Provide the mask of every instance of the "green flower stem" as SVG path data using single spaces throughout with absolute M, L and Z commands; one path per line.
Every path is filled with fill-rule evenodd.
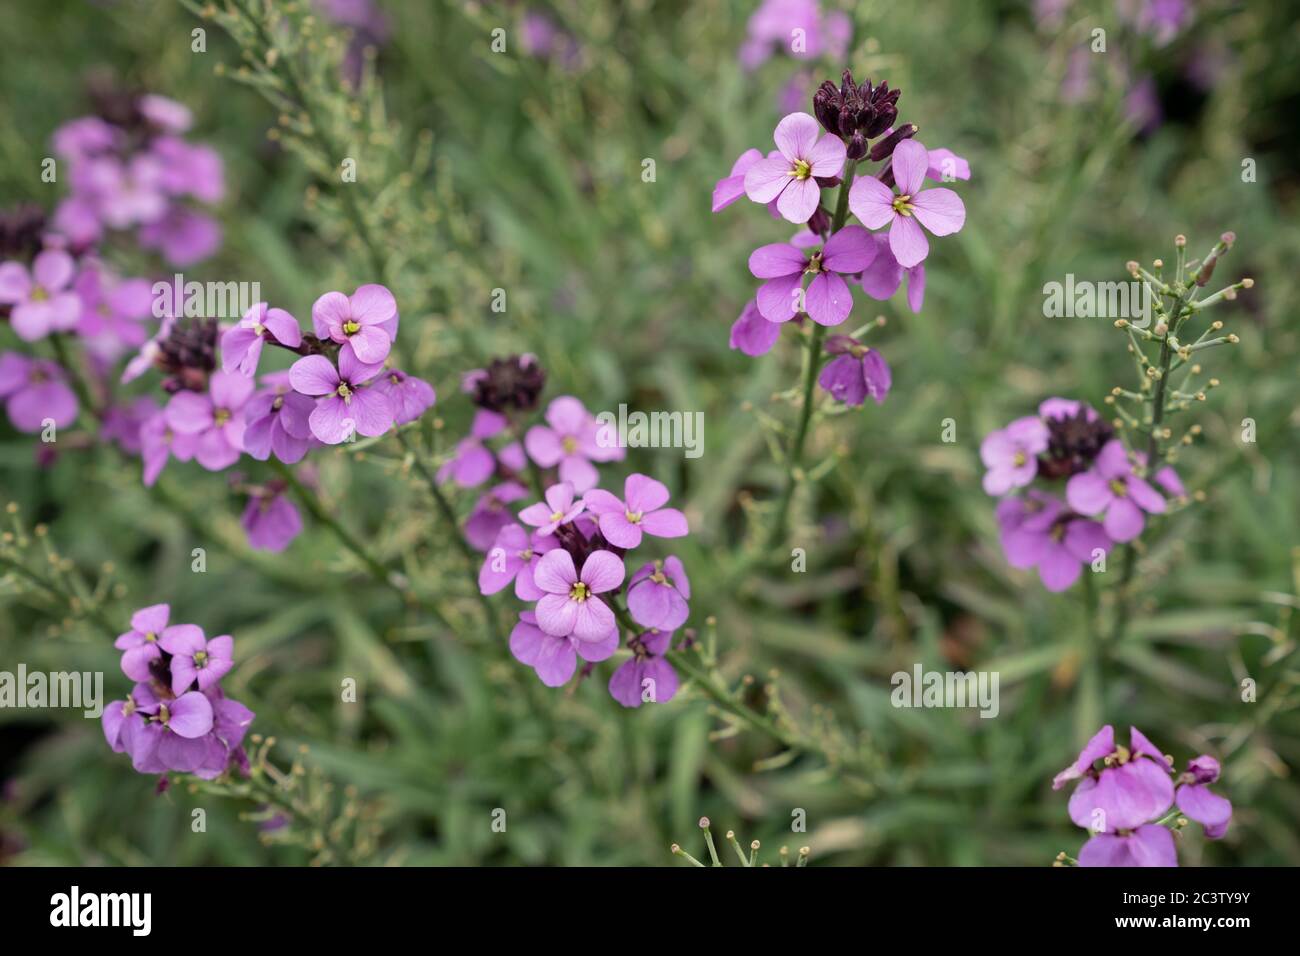
M 1076 701 L 1076 733 L 1086 740 L 1099 726 L 1104 707 L 1104 649 L 1098 627 L 1098 595 L 1091 568 L 1087 566 L 1083 572 L 1083 589 L 1085 629 L 1085 645 Z
M 412 593 L 397 573 L 391 571 L 375 557 L 345 528 L 325 509 L 317 496 L 298 479 L 287 465 L 273 457 L 267 461 L 294 492 L 296 496 L 317 522 L 327 527 L 343 545 L 359 559 L 373 578 L 391 589 L 405 601 L 412 599 Z M 448 625 L 444 618 L 443 624 Z
M 455 511 L 437 483 L 436 476 L 409 441 L 403 430 L 395 431 L 398 442 L 410 457 L 416 470 L 426 483 L 444 520 L 448 524 L 449 531 L 464 559 L 472 590 L 478 597 L 489 632 L 493 638 L 499 640 L 502 636 L 495 609 L 491 601 L 479 589 L 477 571 L 481 558 L 467 542 L 460 528 Z
M 767 551 L 777 547 L 784 540 L 789 511 L 795 487 L 801 476 L 803 452 L 811 420 L 817 375 L 821 367 L 821 351 L 827 327 L 812 322 L 812 330 L 805 340 L 806 349 L 803 368 L 802 405 L 796 431 L 786 456 L 786 473 L 782 491 L 777 503 L 775 516 L 765 543 Z M 844 226 L 848 215 L 848 194 L 856 172 L 856 161 L 849 161 L 846 166 L 831 229 L 832 236 Z
M 100 607 L 90 605 L 85 599 L 73 592 L 66 590 L 55 581 L 47 578 L 14 558 L 0 553 L 0 568 L 7 568 L 22 577 L 53 598 L 67 604 L 74 617 L 79 616 L 92 622 L 106 635 L 115 640 L 121 632 L 121 628 L 115 626 Z M 73 609 L 78 605 L 83 608 L 82 614 L 78 615 Z

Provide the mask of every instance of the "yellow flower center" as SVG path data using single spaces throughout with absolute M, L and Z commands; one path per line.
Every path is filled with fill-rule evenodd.
M 30 297 L 32 301 L 46 301 L 49 297 L 49 293 L 42 287 L 38 285 L 31 290 Z
M 1025 453 L 1022 451 L 1017 451 L 1014 456 L 1013 460 L 1015 467 L 1023 466 L 1027 460 Z
M 566 454 L 573 454 L 577 448 L 577 441 L 575 437 L 571 436 L 565 436 L 562 441 L 562 447 Z
M 806 161 L 801 159 L 795 161 L 791 170 L 791 175 L 798 180 L 807 180 L 811 175 L 811 165 Z
M 1127 493 L 1127 488 L 1126 484 L 1123 480 L 1116 478 L 1109 481 L 1109 486 L 1112 492 L 1118 497 L 1126 497 Z
M 911 202 L 912 197 L 909 195 L 900 195 L 893 200 L 892 206 L 895 212 L 906 217 L 910 217 L 913 212 L 913 206 Z
M 349 319 L 343 323 L 342 328 L 345 334 L 350 336 L 358 332 L 361 327 L 354 319 Z
M 555 523 L 562 521 L 564 517 L 564 513 L 559 511 L 554 511 L 550 516 L 549 521 Z
M 203 666 L 206 662 L 208 658 L 206 651 L 198 651 L 193 656 L 193 660 L 196 665 Z
M 570 599 L 580 603 L 585 601 L 591 595 L 587 585 L 580 581 L 574 583 L 571 587 L 569 594 Z
M 229 410 L 222 408 L 217 408 L 214 413 L 214 423 L 218 426 L 222 426 L 228 422 L 229 422 L 232 416 Z
M 147 632 L 144 636 L 145 642 L 156 642 L 158 638 L 157 634 L 153 632 Z
M 337 386 L 336 394 L 350 404 L 350 398 L 352 394 L 352 390 L 347 383 L 341 383 Z
M 642 511 L 633 512 L 629 510 L 625 510 L 625 517 L 631 524 L 638 524 L 642 521 L 643 515 Z

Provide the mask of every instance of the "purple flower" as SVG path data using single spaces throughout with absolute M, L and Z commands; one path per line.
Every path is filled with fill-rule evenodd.
M 895 258 L 905 268 L 916 266 L 927 257 L 930 248 L 922 226 L 938 237 L 952 234 L 964 227 L 965 208 L 959 196 L 951 190 L 941 187 L 922 190 L 929 162 L 927 148 L 912 138 L 898 144 L 894 151 L 890 166 L 899 191 L 898 195 L 877 178 L 865 177 L 856 180 L 850 190 L 849 203 L 851 210 L 865 226 L 874 230 L 890 225 L 889 244 Z
M 601 442 L 599 424 L 576 397 L 560 395 L 549 403 L 545 416 L 547 426 L 537 425 L 530 428 L 525 437 L 525 449 L 535 463 L 544 468 L 559 466 L 559 478 L 572 484 L 576 493 L 582 493 L 596 485 L 599 476 L 591 461 L 604 462 L 623 459 L 625 451 L 614 442 Z
M 338 369 L 323 355 L 310 355 L 296 361 L 290 369 L 290 380 L 295 390 L 304 394 L 323 397 L 309 416 L 309 425 L 313 436 L 327 444 L 338 444 L 349 439 L 354 432 L 369 437 L 381 436 L 393 425 L 394 413 L 388 397 L 368 384 L 383 371 L 382 364 L 364 364 L 349 345 L 345 345 L 338 354 Z
M 643 532 L 657 537 L 670 538 L 682 537 L 690 533 L 687 520 L 680 510 L 662 507 L 670 499 L 668 489 L 660 482 L 640 473 L 634 473 L 626 478 L 624 488 L 624 501 L 599 488 L 587 491 L 584 497 L 586 508 L 598 517 L 601 534 L 614 546 L 626 549 L 636 548 L 641 544 Z
M 267 488 L 251 495 L 241 518 L 241 524 L 247 535 L 249 546 L 255 550 L 263 550 L 277 553 L 283 551 L 302 531 L 302 519 L 297 507 L 284 495 L 283 488 Z
M 1065 591 L 1076 582 L 1084 565 L 1093 562 L 1096 550 L 1108 553 L 1114 543 L 1100 524 L 1069 512 L 1060 501 L 1043 492 L 1031 491 L 1027 496 L 1004 499 L 997 507 L 997 516 L 1001 529 L 1001 544 L 1009 564 L 1022 570 L 1037 567 L 1042 584 L 1051 592 Z
M 390 368 L 381 375 L 374 385 L 376 390 L 387 396 L 394 412 L 395 424 L 400 426 L 416 420 L 435 403 L 436 395 L 434 388 L 427 382 L 397 369 Z
M 956 154 L 951 150 L 946 148 L 928 149 L 927 156 L 927 178 L 940 182 L 958 180 L 969 180 L 971 176 L 970 164 L 966 159 Z
M 780 214 L 789 221 L 802 224 L 810 219 L 820 203 L 820 186 L 816 178 L 831 178 L 841 174 L 846 156 L 845 144 L 836 136 L 820 135 L 821 127 L 810 114 L 798 112 L 785 116 L 776 127 L 774 137 L 780 156 L 756 161 L 746 171 L 744 181 L 745 192 L 752 201 L 766 204 L 775 200 Z
M 759 150 L 751 148 L 740 155 L 731 168 L 730 174 L 717 182 L 713 191 L 712 212 L 717 212 L 733 203 L 745 194 L 744 179 L 749 168 L 764 158 Z
M 75 422 L 78 412 L 77 396 L 68 385 L 63 369 L 53 362 L 28 358 L 16 352 L 0 353 L 0 401 L 4 402 L 10 421 L 17 430 L 32 434 L 39 433 L 48 419 L 57 427 L 66 427 Z
M 574 487 L 570 482 L 562 482 L 548 488 L 545 493 L 545 501 L 536 503 L 522 510 L 519 515 L 520 520 L 536 528 L 539 535 L 552 535 L 559 526 L 572 522 L 586 507 L 583 500 L 575 500 Z
M 160 411 L 143 422 L 140 429 L 140 439 L 143 463 L 143 482 L 147 488 L 153 485 L 171 457 L 175 456 L 180 462 L 193 459 L 199 436 L 175 432 L 167 423 L 165 412 Z
M 121 666 L 125 675 L 135 681 L 148 681 L 151 677 L 149 666 L 151 662 L 161 658 L 158 642 L 167 629 L 170 611 L 169 604 L 158 604 L 137 610 L 131 617 L 131 630 L 120 635 L 115 641 L 114 647 L 125 652 L 121 660 Z
M 1130 728 L 1130 748 L 1115 745 L 1113 726 L 1107 724 L 1087 743 L 1074 763 L 1055 776 L 1052 789 L 1059 789 L 1072 779 L 1080 781 L 1069 799 L 1069 814 L 1074 824 L 1094 832 L 1106 834 L 1135 829 L 1165 813 L 1174 802 L 1174 792 L 1168 760 L 1137 728 Z M 1103 765 L 1099 771 L 1094 765 L 1100 761 Z
M 312 322 L 318 338 L 351 344 L 358 360 L 367 365 L 382 363 L 389 353 L 392 341 L 396 338 L 399 318 L 395 298 L 386 287 L 376 284 L 361 285 L 350 297 L 335 291 L 325 293 L 312 305 Z
M 843 11 L 832 11 L 822 16 L 817 0 L 764 0 L 747 22 L 747 38 L 740 50 L 739 57 L 742 67 L 747 70 L 754 70 L 772 56 L 773 46 L 785 50 L 797 59 L 810 59 L 826 54 L 832 59 L 841 59 L 847 50 L 852 34 L 852 21 Z M 796 47 L 792 41 L 795 36 L 802 37 L 803 45 Z
M 635 708 L 644 703 L 664 703 L 672 699 L 678 689 L 679 683 L 677 672 L 663 656 L 671 644 L 672 632 L 652 629 L 629 642 L 634 655 L 618 667 L 610 677 L 608 688 L 612 697 L 625 707 Z
M 192 122 L 192 112 L 186 107 L 177 101 L 155 94 L 146 94 L 139 98 L 136 105 L 139 112 L 146 120 L 161 130 L 174 133 L 182 133 L 188 130 Z
M 246 376 L 255 375 L 265 340 L 271 340 L 291 349 L 297 349 L 301 343 L 301 332 L 297 320 L 288 312 L 279 308 L 268 308 L 267 303 L 261 302 L 252 306 L 237 325 L 224 333 L 221 340 L 223 370 L 229 372 L 236 369 Z
M 142 278 L 119 280 L 100 264 L 86 265 L 85 261 L 74 285 L 82 304 L 81 316 L 76 329 L 77 334 L 96 357 L 107 363 L 116 360 L 125 350 L 139 348 L 147 340 L 148 332 L 143 320 L 150 318 L 153 299 L 150 282 Z
M 592 641 L 579 640 L 575 634 L 559 637 L 548 634 L 538 626 L 536 615 L 528 610 L 520 613 L 518 622 L 510 633 L 509 644 L 512 655 L 521 662 L 533 668 L 543 683 L 549 687 L 562 686 L 573 676 L 578 656 L 589 662 L 598 662 L 609 658 L 617 650 L 619 637 L 617 627 L 612 628 L 602 638 Z
M 245 430 L 243 436 L 243 449 L 256 460 L 267 461 L 273 453 L 278 460 L 293 465 L 304 457 L 312 442 L 310 417 L 316 407 L 313 399 L 290 388 L 286 373 L 274 373 L 263 377 L 263 381 L 273 383 L 252 396 L 244 407 Z
M 73 259 L 67 252 L 57 249 L 49 249 L 36 256 L 30 272 L 19 262 L 11 261 L 0 263 L 0 304 L 12 305 L 10 323 L 15 333 L 26 342 L 40 339 L 55 331 L 68 331 L 76 328 L 82 312 L 82 301 L 71 288 L 75 270 Z
M 781 325 L 770 321 L 762 316 L 755 301 L 751 301 L 747 303 L 739 317 L 731 327 L 729 344 L 731 349 L 740 351 L 749 356 L 754 357 L 765 354 L 772 349 L 779 337 Z
M 537 622 L 543 632 L 554 637 L 567 637 L 571 635 L 582 642 L 598 642 L 606 640 L 611 630 L 617 630 L 613 611 L 596 595 L 616 589 L 623 582 L 625 571 L 622 560 L 611 552 L 603 550 L 594 551 L 586 558 L 580 575 L 576 570 L 573 559 L 566 549 L 558 548 L 544 554 L 534 572 L 534 582 L 544 593 L 535 607 Z
M 245 421 L 242 411 L 255 387 L 252 379 L 237 373 L 215 372 L 211 375 L 208 394 L 184 390 L 173 395 L 164 411 L 167 426 L 175 433 L 196 436 L 193 457 L 206 469 L 218 472 L 237 461 L 242 450 Z
M 1070 507 L 1081 514 L 1091 516 L 1104 514 L 1103 525 L 1107 534 L 1117 542 L 1127 542 L 1138 536 L 1145 525 L 1143 512 L 1155 514 L 1164 513 L 1166 502 L 1146 481 L 1134 474 L 1125 449 L 1120 441 L 1112 439 L 1103 446 L 1091 470 L 1071 477 L 1066 488 L 1066 496 Z
M 1152 824 L 1146 824 L 1138 827 L 1131 832 L 1118 834 L 1106 833 L 1096 834 L 1086 842 L 1079 852 L 1078 863 L 1080 867 L 1177 867 L 1177 858 L 1173 835 L 1166 827 Z
M 173 694 L 182 695 L 197 681 L 199 690 L 207 690 L 218 682 L 233 666 L 233 638 L 226 634 L 207 641 L 202 628 L 192 624 L 183 624 L 166 628 L 157 642 L 159 647 L 170 655 L 171 689 Z
M 870 264 L 875 249 L 866 230 L 859 226 L 848 226 L 831 236 L 821 251 L 809 254 L 791 244 L 777 243 L 759 247 L 750 255 L 749 268 L 754 277 L 768 280 L 757 291 L 757 305 L 761 315 L 773 322 L 786 322 L 802 311 L 819 324 L 832 327 L 845 321 L 852 310 L 852 295 L 842 275 L 858 274 Z M 813 277 L 806 290 L 801 289 L 805 274 Z
M 141 427 L 159 412 L 159 408 L 152 396 L 143 395 L 120 404 L 109 405 L 105 410 L 99 434 L 104 441 L 116 443 L 123 452 L 129 455 L 139 455 L 143 448 L 141 437 Z
M 665 559 L 653 561 L 641 567 L 630 579 L 627 591 L 628 610 L 634 621 L 641 626 L 667 632 L 677 629 L 687 620 L 689 613 L 690 584 L 681 561 L 674 555 Z
M 210 742 L 206 738 L 213 726 L 213 708 L 209 698 L 199 691 L 190 691 L 170 700 L 158 700 L 147 708 L 142 705 L 139 709 L 152 717 L 138 732 L 131 735 L 128 745 L 136 769 L 145 772 L 162 772 L 168 770 L 187 773 L 195 771 L 210 758 Z
M 555 536 L 530 533 L 520 525 L 512 523 L 501 528 L 491 545 L 480 571 L 478 580 L 481 593 L 488 595 L 497 593 L 513 582 L 516 597 L 523 601 L 537 601 L 545 594 L 535 585 L 535 569 L 544 554 L 560 546 Z
M 173 265 L 187 266 L 207 258 L 219 248 L 222 238 L 221 226 L 211 217 L 176 203 L 160 219 L 142 225 L 138 234 L 138 241 L 142 247 L 159 251 L 164 258 Z
M 102 725 L 106 740 L 115 753 L 126 752 L 130 740 L 143 729 L 146 718 L 139 710 L 142 704 L 148 706 L 157 700 L 147 685 L 137 684 L 125 700 L 114 701 L 107 705 L 101 718 Z
M 509 503 L 528 497 L 528 490 L 519 482 L 507 481 L 496 486 L 480 497 L 465 523 L 464 530 L 466 540 L 477 550 L 486 551 L 493 545 L 496 536 L 502 528 L 513 522 L 513 516 L 507 507 Z
M 860 279 L 862 287 L 867 294 L 878 301 L 886 301 L 894 295 L 905 276 L 908 282 L 907 295 L 908 306 L 915 313 L 920 313 L 923 304 L 926 282 L 925 266 L 921 263 L 907 269 L 899 264 L 890 248 L 888 234 L 878 233 L 870 235 L 876 250 L 872 263 L 863 271 Z
M 1049 433 L 1046 425 L 1038 416 L 1026 416 L 1012 422 L 1003 429 L 992 432 L 981 443 L 980 456 L 988 470 L 983 479 L 983 487 L 990 496 L 1002 496 L 1013 489 L 1027 486 L 1037 474 L 1037 456 L 1047 449 Z
M 892 371 L 878 350 L 872 349 L 847 336 L 831 336 L 826 343 L 826 352 L 837 356 L 822 369 L 818 379 L 819 385 L 836 399 L 850 406 L 861 406 L 869 395 L 878 405 L 883 403 L 892 385 Z
M 1232 805 L 1229 800 L 1210 791 L 1208 785 L 1217 781 L 1220 771 L 1219 762 L 1211 756 L 1201 755 L 1189 762 L 1186 772 L 1180 775 L 1175 797 L 1175 801 L 1180 811 L 1186 816 L 1202 824 L 1208 839 L 1219 839 L 1226 833 L 1232 814 Z
M 440 483 L 450 478 L 462 487 L 474 487 L 487 480 L 495 472 L 496 460 L 491 451 L 484 445 L 480 439 L 471 435 L 457 443 L 454 456 L 441 466 L 435 476 Z

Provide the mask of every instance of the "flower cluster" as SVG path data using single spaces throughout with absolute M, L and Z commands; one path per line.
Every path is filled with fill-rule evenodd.
M 1052 789 L 1058 790 L 1071 780 L 1080 780 L 1069 800 L 1068 810 L 1072 822 L 1093 834 L 1078 853 L 1078 865 L 1088 867 L 1177 866 L 1174 832 L 1186 825 L 1186 817 L 1201 823 L 1208 838 L 1216 840 L 1225 834 L 1232 816 L 1232 802 L 1208 789 L 1220 776 L 1219 761 L 1205 754 L 1190 761 L 1182 774 L 1172 775 L 1173 760 L 1158 749 L 1136 728 L 1130 728 L 1130 746 L 1117 745 L 1112 725 L 1106 725 L 1087 743 L 1074 763 L 1055 776 Z
M 917 126 L 897 123 L 900 91 L 868 80 L 858 85 L 846 69 L 839 86 L 826 80 L 813 95 L 813 113 L 793 112 L 781 119 L 774 132 L 775 151 L 746 150 L 713 189 L 714 213 L 744 197 L 767 206 L 772 216 L 800 226 L 790 241 L 762 245 L 750 255 L 749 270 L 762 284 L 731 329 L 731 347 L 755 357 L 774 347 L 782 324 L 807 320 L 822 328 L 842 325 L 853 312 L 853 285 L 878 301 L 891 298 L 906 277 L 909 307 L 918 312 L 923 303 L 929 242 L 925 233 L 943 237 L 959 231 L 965 223 L 965 206 L 955 192 L 945 187 L 924 188 L 927 179 L 947 182 L 971 177 L 968 162 L 946 149 L 930 150 L 914 138 Z M 891 377 L 885 360 L 857 341 L 856 335 L 834 337 L 826 349 L 834 358 L 820 382 L 834 397 L 850 405 L 861 405 L 868 395 L 881 403 L 890 388 Z M 823 188 L 848 189 L 834 205 L 823 205 Z M 865 163 L 880 164 L 868 173 Z M 850 211 L 858 223 L 847 222 Z
M 667 506 L 671 494 L 661 482 L 637 472 L 625 477 L 621 496 L 599 487 L 598 465 L 623 458 L 626 452 L 575 396 L 559 396 L 547 405 L 543 422 L 523 431 L 522 415 L 535 409 L 545 376 L 532 355 L 498 360 L 465 376 L 465 389 L 479 406 L 469 438 L 459 443 L 453 457 L 439 470 L 438 479 L 472 487 L 495 477 L 500 481 L 480 499 L 465 525 L 466 541 L 486 554 L 478 576 L 480 593 L 491 595 L 512 587 L 516 597 L 531 606 L 520 612 L 510 637 L 510 651 L 548 686 L 561 686 L 573 678 L 579 657 L 589 666 L 612 657 L 620 646 L 620 620 L 627 628 L 629 657 L 612 674 L 608 687 L 613 697 L 627 707 L 672 699 L 679 677 L 665 656 L 689 614 L 690 585 L 682 562 L 674 556 L 646 560 L 628 577 L 626 557 L 650 538 L 676 539 L 689 534 L 687 518 L 678 510 Z M 542 498 L 513 512 L 510 506 L 531 497 L 524 483 L 531 477 Z M 507 430 L 525 436 L 494 450 L 488 441 Z M 556 479 L 545 485 L 546 473 Z
M 1167 500 L 1139 474 L 1140 456 L 1129 454 L 1112 427 L 1088 404 L 1061 398 L 1049 398 L 1040 405 L 1037 415 L 1023 417 L 986 436 L 979 451 L 985 467 L 984 488 L 989 494 L 1002 499 L 996 509 L 1003 549 L 1010 565 L 1022 569 L 1037 568 L 1042 582 L 1050 591 L 1063 591 L 1075 583 L 1083 567 L 1109 552 L 1115 543 L 1129 542 L 1142 533 L 1146 515 L 1165 512 Z M 1152 480 L 1171 496 L 1180 497 L 1186 493 L 1174 469 L 1167 465 L 1155 473 Z
M 60 203 L 53 217 L 54 226 L 77 249 L 89 248 L 114 231 L 133 230 L 141 247 L 158 251 L 171 265 L 185 266 L 209 257 L 221 243 L 221 227 L 212 217 L 194 208 L 193 203 L 215 204 L 224 196 L 223 164 L 219 155 L 208 146 L 188 142 L 184 137 L 193 120 L 186 106 L 155 94 L 135 95 L 103 90 L 97 98 L 100 114 L 81 117 L 64 124 L 54 134 L 54 153 L 67 164 L 71 195 Z
M 211 780 L 230 770 L 247 774 L 249 763 L 241 743 L 255 715 L 246 706 L 224 694 L 219 682 L 233 666 L 233 639 L 228 634 L 208 639 L 201 628 L 192 624 L 170 624 L 170 607 L 164 603 L 137 610 L 131 618 L 131 629 L 119 636 L 114 645 L 123 652 L 121 667 L 126 676 L 136 682 L 127 699 L 108 704 L 101 719 L 105 736 L 114 752 L 127 753 L 137 771 L 148 774 L 189 773 Z

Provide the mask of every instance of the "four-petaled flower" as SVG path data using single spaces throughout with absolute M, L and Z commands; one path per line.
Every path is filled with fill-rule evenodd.
M 893 153 L 891 168 L 899 191 L 897 195 L 877 177 L 863 177 L 854 181 L 849 193 L 849 207 L 864 225 L 874 230 L 890 225 L 889 244 L 897 262 L 905 268 L 916 266 L 928 256 L 929 244 L 922 226 L 938 237 L 958 232 L 965 223 L 965 207 L 959 196 L 951 190 L 943 187 L 922 190 L 928 167 L 928 151 L 917 140 L 907 140 L 898 144 Z
M 337 444 L 350 439 L 354 432 L 367 437 L 383 435 L 394 423 L 394 413 L 388 397 L 370 384 L 383 370 L 382 364 L 364 364 L 348 344 L 339 351 L 337 369 L 324 355 L 310 355 L 295 362 L 290 370 L 290 381 L 294 389 L 306 395 L 321 397 L 308 419 L 312 435 L 326 444 Z
M 759 288 L 756 299 L 760 313 L 771 322 L 786 322 L 802 311 L 820 325 L 833 326 L 844 322 L 852 310 L 852 294 L 843 276 L 860 273 L 869 265 L 876 251 L 867 231 L 860 226 L 848 226 L 833 234 L 821 250 L 809 253 L 789 243 L 768 244 L 757 249 L 750 255 L 749 268 L 754 277 L 768 280 Z M 813 276 L 806 290 L 802 289 L 804 275 Z
M 587 510 L 598 516 L 599 527 L 606 540 L 617 547 L 628 549 L 637 548 L 641 543 L 643 533 L 666 538 L 682 537 L 689 533 L 687 518 L 678 510 L 662 507 L 669 499 L 668 489 L 662 483 L 642 474 L 634 473 L 624 481 L 624 501 L 601 489 L 591 489 L 583 496 Z
M 786 116 L 777 125 L 773 136 L 780 155 L 753 162 L 744 174 L 744 189 L 751 200 L 765 204 L 775 200 L 778 212 L 787 220 L 801 224 L 807 222 L 819 207 L 821 186 L 816 179 L 837 177 L 843 169 L 847 149 L 838 136 L 820 135 L 821 128 L 816 119 L 809 114 L 797 112 Z
M 614 613 L 598 595 L 621 586 L 625 572 L 622 560 L 608 550 L 597 550 L 588 555 L 579 574 L 568 551 L 560 548 L 545 553 L 534 571 L 534 583 L 544 592 L 535 609 L 538 626 L 543 632 L 554 637 L 574 636 L 578 641 L 595 642 L 606 640 L 611 630 L 617 629 Z

